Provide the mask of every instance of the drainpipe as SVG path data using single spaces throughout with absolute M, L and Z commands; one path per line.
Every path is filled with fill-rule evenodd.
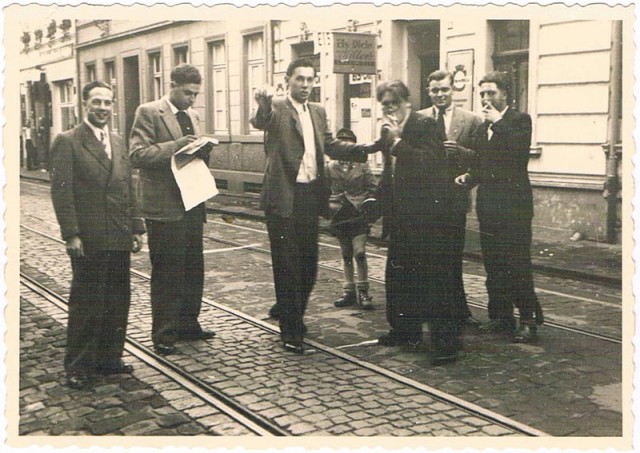
M 612 21 L 612 38 L 610 76 L 609 113 L 607 135 L 607 142 L 603 147 L 606 157 L 606 177 L 603 195 L 607 203 L 606 238 L 607 243 L 615 243 L 617 238 L 617 231 L 618 217 L 617 213 L 618 203 L 618 194 L 621 185 L 618 175 L 618 169 L 621 153 L 617 145 L 620 141 L 620 126 L 622 83 L 621 77 L 622 73 L 622 21 Z

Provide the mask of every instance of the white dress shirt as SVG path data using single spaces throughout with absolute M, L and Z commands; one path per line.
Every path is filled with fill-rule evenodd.
M 309 183 L 313 181 L 317 178 L 317 165 L 316 154 L 315 135 L 312 121 L 310 115 L 308 104 L 306 101 L 303 105 L 288 95 L 290 101 L 296 110 L 298 114 L 302 128 L 304 144 L 304 153 L 297 177 L 295 182 L 302 183 Z
M 84 121 L 91 129 L 94 134 L 99 142 L 105 146 L 105 152 L 110 160 L 112 157 L 112 152 L 109 135 L 109 130 L 108 125 L 105 125 L 104 128 L 99 128 L 94 125 L 85 118 Z

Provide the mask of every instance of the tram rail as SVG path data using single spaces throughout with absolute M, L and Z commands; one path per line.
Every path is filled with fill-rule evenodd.
M 256 414 L 201 380 L 171 362 L 168 358 L 162 357 L 140 343 L 128 337 L 125 349 L 150 366 L 161 372 L 200 398 L 242 423 L 258 435 L 287 436 L 293 435 L 271 421 Z M 304 343 L 314 349 L 309 349 L 307 354 L 320 353 L 336 357 L 378 375 L 395 381 L 407 387 L 427 395 L 435 400 L 451 405 L 469 414 L 522 435 L 533 437 L 546 437 L 547 433 L 447 393 L 351 355 L 306 338 Z M 234 316 L 269 332 L 276 334 L 280 331 L 269 323 L 207 298 L 203 298 L 203 303 Z M 44 297 L 60 309 L 66 310 L 66 300 L 54 291 L 21 272 L 21 283 Z M 64 243 L 60 239 L 30 226 L 20 224 L 21 228 L 57 243 Z M 132 268 L 131 273 L 141 279 L 150 280 L 150 275 Z M 230 245 L 244 245 L 218 237 L 218 242 Z M 244 249 L 269 253 L 267 250 L 251 246 Z M 324 266 L 333 270 L 331 266 Z M 217 239 L 207 237 L 211 240 Z

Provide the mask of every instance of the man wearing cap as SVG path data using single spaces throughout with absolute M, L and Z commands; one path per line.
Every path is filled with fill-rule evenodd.
M 448 165 L 455 168 L 456 174 L 464 174 L 468 169 L 469 163 L 476 153 L 472 150 L 474 133 L 482 123 L 482 119 L 476 114 L 453 105 L 453 73 L 441 70 L 436 70 L 429 75 L 427 81 L 427 90 L 433 105 L 429 108 L 418 111 L 418 113 L 436 119 L 438 134 L 445 148 Z M 451 239 L 454 245 L 452 249 L 455 254 L 456 269 L 454 285 L 459 297 L 463 300 L 467 315 L 465 324 L 477 327 L 481 323 L 472 316 L 467 304 L 463 279 L 463 254 L 465 242 L 466 213 L 470 210 L 471 204 L 470 190 L 464 186 L 454 185 L 450 187 L 454 194 L 454 203 L 457 213 L 454 224 L 451 225 L 451 231 L 455 233 Z

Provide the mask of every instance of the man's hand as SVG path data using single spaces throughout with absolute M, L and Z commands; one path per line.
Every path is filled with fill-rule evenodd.
M 213 148 L 213 144 L 209 143 L 207 143 L 199 148 L 194 154 L 195 157 L 199 158 L 207 163 L 208 163 L 209 159 L 210 152 Z
M 270 88 L 264 88 L 260 89 L 256 89 L 254 94 L 254 98 L 261 108 L 266 109 L 270 108 L 272 99 L 274 94 Z
M 443 142 L 447 160 L 448 159 L 456 159 L 460 157 L 461 153 L 461 149 L 460 145 L 456 142 L 452 140 L 447 140 Z
M 465 173 L 458 176 L 454 179 L 455 184 L 459 185 L 460 186 L 466 187 L 470 184 L 471 180 L 471 177 L 469 173 Z
M 386 123 L 382 125 L 381 134 L 381 138 L 388 146 L 392 146 L 396 141 L 396 140 L 400 139 L 400 128 L 395 124 Z
M 180 149 L 189 144 L 199 139 L 196 135 L 186 135 L 176 140 L 176 144 L 179 148 Z
M 66 246 L 67 254 L 71 257 L 76 258 L 84 256 L 84 251 L 82 241 L 79 236 L 72 236 L 66 240 Z
M 494 123 L 498 121 L 502 118 L 501 113 L 488 101 L 484 106 L 482 112 L 485 120 L 491 123 Z
M 135 253 L 139 252 L 141 249 L 143 244 L 143 240 L 142 235 L 138 234 L 133 234 L 132 237 L 132 252 Z

